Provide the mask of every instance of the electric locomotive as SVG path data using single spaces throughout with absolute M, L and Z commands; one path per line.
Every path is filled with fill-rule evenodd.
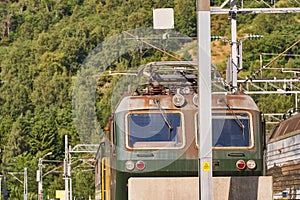
M 132 177 L 198 177 L 198 139 L 198 112 L 197 63 L 188 61 L 166 61 L 150 63 L 140 69 L 138 75 L 146 77 L 146 83 L 139 85 L 133 92 L 123 95 L 109 120 L 109 129 L 99 146 L 96 158 L 96 199 L 128 199 L 128 179 Z M 212 114 L 213 176 L 263 176 L 265 140 L 264 124 L 262 119 L 262 115 L 253 99 L 249 96 L 239 92 L 235 93 L 225 92 L 212 92 Z

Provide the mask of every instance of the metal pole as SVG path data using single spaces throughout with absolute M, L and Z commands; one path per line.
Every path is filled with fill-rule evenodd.
M 210 17 L 210 0 L 198 0 L 197 11 L 197 17 L 198 21 L 197 25 L 198 45 L 198 89 L 199 93 L 198 112 L 198 128 L 199 131 L 198 136 L 198 148 L 199 146 L 198 154 L 199 188 L 199 199 L 204 200 L 213 199 L 212 184 L 212 150 L 211 115 L 211 50 Z
M 235 92 L 237 89 L 237 80 L 238 66 L 238 62 L 237 43 L 237 37 L 236 32 L 237 32 L 236 28 L 237 12 L 236 0 L 231 0 L 230 8 L 231 8 L 230 14 L 231 20 L 231 43 L 232 61 L 232 66 L 233 66 L 232 70 L 233 75 L 232 73 L 233 78 L 232 81 L 233 92 Z
M 69 189 L 70 187 L 69 191 L 70 189 L 70 194 L 69 196 L 70 200 L 72 200 L 72 184 L 71 169 L 71 164 L 72 160 L 71 151 L 71 146 L 70 144 L 68 153 L 69 157 L 68 171 L 69 183 L 70 181 L 69 185 L 70 183 Z
M 2 200 L 2 187 L 1 189 L 2 183 L 2 175 L 0 175 L 0 200 Z
M 240 71 L 243 67 L 243 60 L 242 62 L 243 52 L 242 50 L 243 46 L 242 48 L 243 42 L 245 40 L 239 40 L 238 44 L 239 42 L 237 49 L 238 47 L 238 59 L 237 57 L 238 61 L 238 68 Z
M 37 177 L 37 180 L 36 180 L 38 183 L 38 200 L 43 200 L 43 192 L 42 177 L 42 168 L 43 164 L 42 166 L 43 158 L 45 157 L 52 154 L 52 152 L 49 152 L 46 154 L 41 158 L 39 158 L 38 166 L 37 175 L 36 173 Z
M 4 200 L 8 200 L 8 193 L 7 186 L 5 181 L 5 177 L 7 173 L 6 165 L 4 162 L 4 167 L 3 182 L 3 187 L 4 185 L 3 190 L 4 190 L 3 193 Z
M 27 168 L 24 168 L 24 200 L 27 200 L 28 198 L 28 193 L 27 178 Z
M 38 189 L 38 200 L 42 200 L 43 199 L 42 192 L 43 188 L 42 190 L 42 158 L 39 158 L 38 167 L 39 171 L 38 169 L 37 173 Z
M 72 200 L 72 180 L 70 176 L 70 200 Z
M 295 111 L 298 112 L 298 96 L 297 98 L 298 93 L 295 93 Z
M 65 152 L 64 167 L 65 171 L 64 169 L 65 173 L 64 171 L 65 187 L 65 200 L 69 200 L 68 182 L 68 137 L 69 136 L 65 135 Z

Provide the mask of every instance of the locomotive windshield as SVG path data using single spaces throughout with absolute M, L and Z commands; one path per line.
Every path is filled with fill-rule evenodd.
M 181 115 L 178 113 L 133 113 L 128 115 L 127 119 L 128 121 L 128 135 L 127 146 L 130 148 L 161 148 L 168 147 L 166 148 L 175 147 L 181 147 L 183 143 L 182 139 L 181 122 Z
M 250 137 L 249 124 L 250 122 L 248 114 L 234 113 L 213 113 L 212 116 L 212 141 L 213 146 L 234 147 L 246 147 L 250 145 Z
M 212 113 L 212 145 L 215 147 L 248 147 L 252 145 L 251 134 L 251 122 L 249 114 L 245 113 L 239 113 L 233 112 L 231 113 Z M 198 122 L 198 116 L 196 120 Z

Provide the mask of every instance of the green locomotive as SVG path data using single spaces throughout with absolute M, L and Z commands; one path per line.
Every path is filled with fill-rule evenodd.
M 109 121 L 109 129 L 106 136 L 100 144 L 96 157 L 95 175 L 96 179 L 96 199 L 108 200 L 106 199 L 128 199 L 128 179 L 132 177 L 198 177 L 198 147 L 197 140 L 198 112 L 197 63 L 184 61 L 153 62 L 141 69 L 139 74 L 147 75 L 147 83 L 140 86 L 131 94 L 124 95 L 120 100 Z M 265 136 L 261 113 L 251 97 L 242 93 L 228 93 L 222 92 L 212 94 L 212 114 L 213 176 L 258 176 L 263 175 L 264 167 L 264 161 L 263 152 L 265 148 Z

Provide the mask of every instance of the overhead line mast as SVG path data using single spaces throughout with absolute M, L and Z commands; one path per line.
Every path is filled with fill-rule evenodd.
M 233 92 L 237 91 L 237 76 L 238 70 L 240 70 L 242 66 L 238 64 L 238 55 L 236 29 L 237 13 L 265 13 L 269 12 L 272 13 L 300 11 L 300 9 L 295 9 L 291 10 L 287 9 L 252 9 L 237 9 L 236 0 L 230 0 L 230 4 L 230 9 L 222 9 L 229 1 L 227 0 L 218 8 L 210 8 L 210 0 L 197 0 L 197 26 L 198 48 L 198 71 L 199 77 L 198 84 L 199 96 L 198 101 L 199 109 L 199 120 L 198 128 L 200 133 L 198 139 L 199 151 L 198 160 L 199 182 L 199 199 L 213 199 L 212 184 L 212 149 L 211 108 L 211 73 L 210 64 L 211 55 L 210 40 L 211 36 L 210 29 L 210 14 L 229 14 L 231 21 L 231 49 L 232 53 L 230 63 L 232 70 L 230 76 L 232 79 L 230 80 Z M 201 113 L 200 111 L 201 106 Z
M 300 8 L 273 8 L 265 2 L 264 1 L 262 2 L 266 5 L 270 7 L 268 8 L 238 8 L 236 4 L 236 0 L 227 0 L 223 2 L 223 4 L 219 7 L 212 7 L 210 8 L 211 14 L 228 14 L 230 15 L 231 25 L 231 42 L 230 40 L 231 48 L 231 55 L 229 63 L 231 70 L 229 73 L 229 82 L 232 88 L 233 92 L 237 90 L 238 86 L 237 75 L 238 71 L 242 69 L 242 65 L 241 67 L 238 62 L 238 57 L 242 55 L 238 55 L 237 42 L 237 33 L 236 35 L 237 29 L 236 21 L 237 19 L 237 14 L 258 14 L 263 13 L 261 14 L 280 13 L 298 13 L 300 12 Z M 224 8 L 230 1 L 230 8 L 228 9 L 224 9 Z M 241 4 L 243 4 L 243 1 L 241 1 Z M 243 58 L 239 58 L 240 60 Z
M 265 69 L 272 69 L 267 67 L 280 56 L 284 55 L 289 49 L 298 44 L 300 40 L 297 41 L 291 46 L 279 55 L 274 58 L 271 62 L 266 65 L 261 67 L 258 71 L 251 75 L 251 77 L 246 77 L 246 80 L 237 80 L 237 76 L 238 70 L 242 70 L 242 66 L 238 64 L 238 60 L 242 60 L 241 53 L 238 56 L 236 33 L 236 20 L 237 14 L 267 14 L 296 13 L 300 13 L 300 7 L 296 8 L 278 8 L 272 7 L 262 0 L 261 2 L 269 8 L 243 8 L 243 0 L 241 0 L 241 8 L 236 7 L 236 0 L 226 0 L 218 7 L 210 7 L 211 14 L 229 14 L 231 21 L 231 42 L 231 52 L 230 60 L 228 64 L 231 69 L 232 70 L 227 72 L 226 76 L 229 75 L 226 79 L 231 86 L 233 91 L 236 91 L 238 83 L 246 84 L 245 93 L 250 94 L 284 94 L 288 95 L 291 94 L 295 94 L 295 109 L 298 110 L 298 99 L 297 95 L 300 94 L 300 89 L 295 84 L 300 82 L 300 79 L 286 80 L 276 80 L 274 77 L 274 80 L 254 80 L 258 74 L 260 72 Z M 272 117 L 283 114 L 276 114 L 268 114 Z M 230 1 L 230 8 L 223 8 L 229 3 Z M 261 83 L 265 84 L 264 88 L 260 86 Z M 249 89 L 249 85 L 251 85 L 253 89 Z M 294 71 L 294 74 L 299 73 Z M 298 1 L 295 2 L 300 5 Z M 277 85 L 281 83 L 281 86 Z M 269 91 L 268 88 L 272 88 Z M 289 84 L 289 87 L 286 85 Z M 278 83 L 275 85 L 274 83 Z
M 212 119 L 211 108 L 211 49 L 210 45 L 211 37 L 210 28 L 211 30 L 210 9 L 210 0 L 197 0 L 197 26 L 198 48 L 198 105 L 198 129 L 200 134 L 198 136 L 198 163 L 199 185 L 199 199 L 204 200 L 213 199 L 212 182 L 212 128 L 211 123 Z

